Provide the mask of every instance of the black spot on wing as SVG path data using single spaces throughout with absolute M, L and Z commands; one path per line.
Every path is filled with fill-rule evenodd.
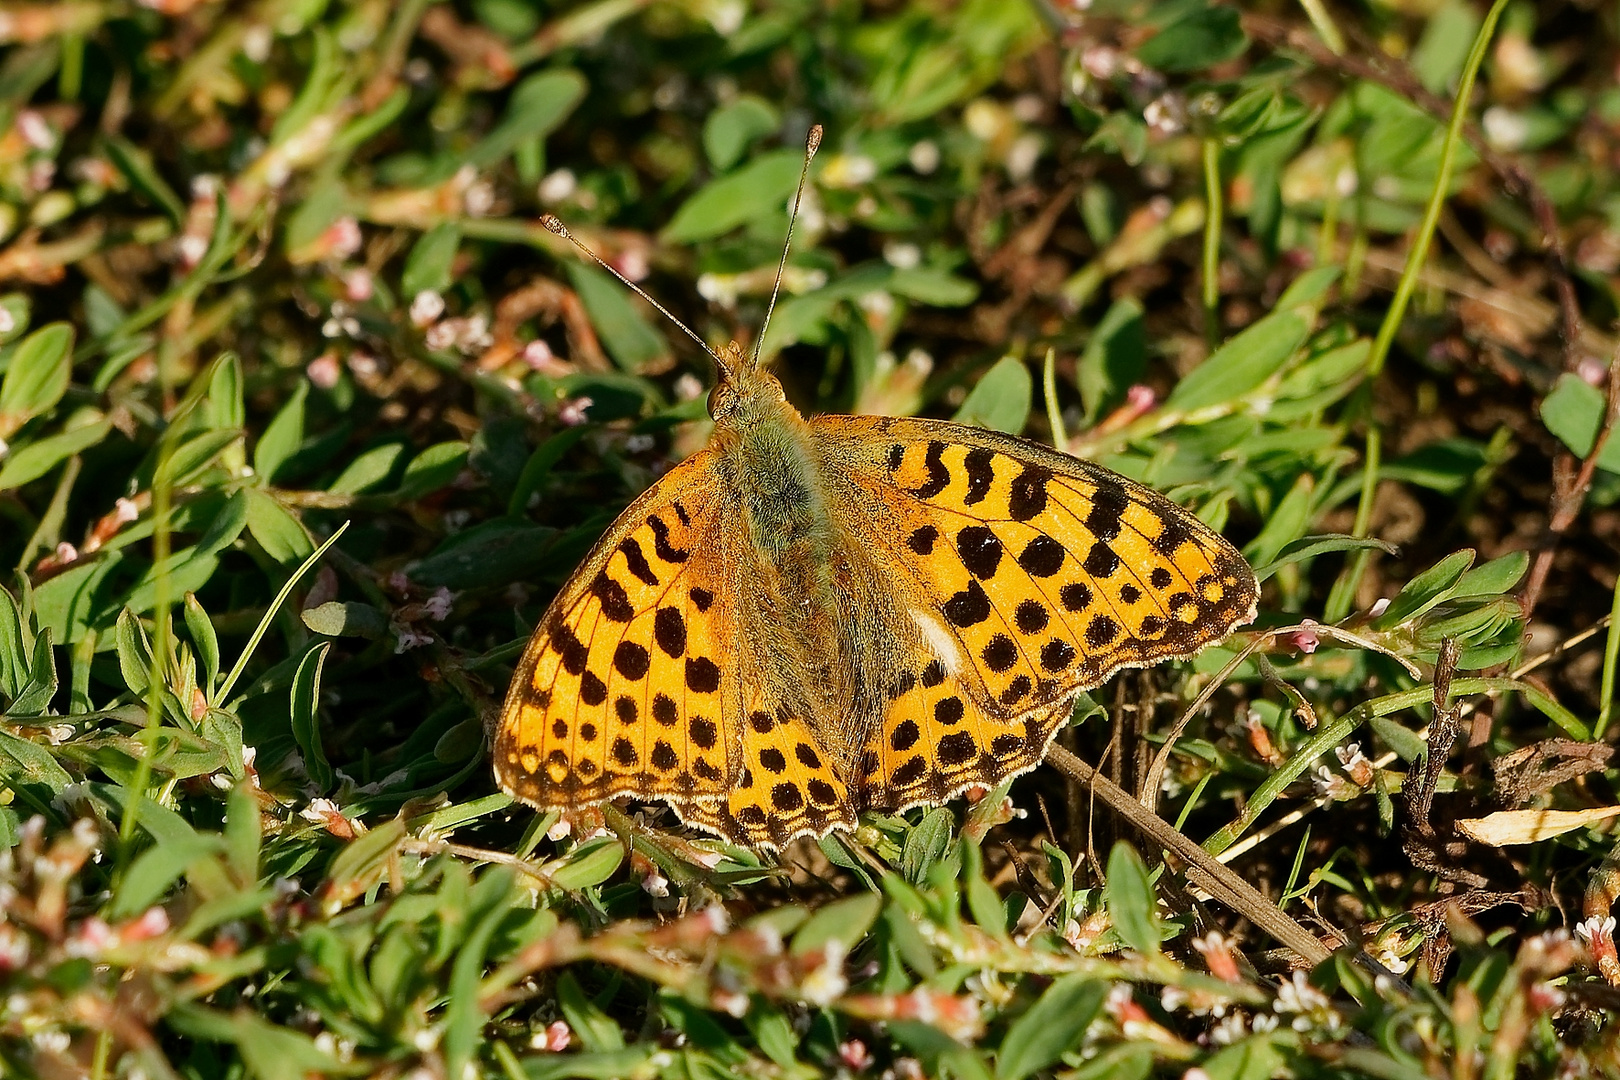
M 994 478 L 993 466 L 995 455 L 990 449 L 976 448 L 969 451 L 965 457 L 964 464 L 967 480 L 967 491 L 964 497 L 964 505 L 974 505 L 982 501 L 988 493 Z
M 946 616 L 957 627 L 969 627 L 984 621 L 991 614 L 991 606 L 988 596 L 976 580 L 969 579 L 966 588 L 952 595 L 945 603 L 943 609 Z
M 674 548 L 669 542 L 670 530 L 666 523 L 655 514 L 647 517 L 647 523 L 654 533 L 654 546 L 657 557 L 665 562 L 682 563 L 688 559 L 690 553 L 686 550 Z
M 654 619 L 654 638 L 659 647 L 671 658 L 678 658 L 685 653 L 687 634 L 685 620 L 681 612 L 673 607 L 663 607 L 658 610 Z
M 931 525 L 924 525 L 915 530 L 907 540 L 908 547 L 917 555 L 926 556 L 931 554 L 938 535 L 938 529 Z
M 916 496 L 923 499 L 930 499 L 942 493 L 950 482 L 950 473 L 942 459 L 946 446 L 944 442 L 936 440 L 929 443 L 925 455 L 924 461 L 929 473 L 929 479 L 922 485 L 911 492 Z
M 1026 463 L 1021 473 L 1011 482 L 1008 500 L 1009 514 L 1014 521 L 1026 521 L 1041 513 L 1045 508 L 1047 500 L 1047 485 L 1053 475 L 1050 470 L 1031 463 Z
M 648 586 L 656 587 L 661 583 L 648 564 L 639 543 L 632 537 L 628 537 L 620 545 L 619 550 L 624 554 L 627 565 L 633 576 Z
M 988 579 L 994 575 L 1002 557 L 1003 550 L 1001 540 L 987 527 L 976 525 L 962 529 L 957 535 L 956 544 L 959 556 L 965 568 L 979 579 Z
M 1130 504 L 1130 498 L 1122 491 L 1114 487 L 1098 486 L 1092 496 L 1092 504 L 1084 523 L 1087 529 L 1100 540 L 1113 540 L 1122 528 L 1123 516 Z
M 604 617 L 614 622 L 623 623 L 629 622 L 635 612 L 629 601 L 627 593 L 623 586 L 604 571 L 599 571 L 591 584 L 591 592 L 598 600 Z

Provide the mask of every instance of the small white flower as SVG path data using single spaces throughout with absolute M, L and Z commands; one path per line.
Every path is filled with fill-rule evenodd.
M 321 389 L 330 390 L 337 385 L 341 376 L 341 364 L 336 354 L 328 350 L 310 362 L 306 369 L 306 373 L 314 385 Z
M 1487 141 L 1496 149 L 1504 151 L 1514 151 L 1523 147 L 1529 135 L 1529 124 L 1524 115 L 1498 105 L 1486 109 L 1481 119 L 1482 127 Z
M 199 264 L 207 252 L 209 244 L 208 237 L 192 233 L 182 235 L 177 244 L 177 250 L 183 265 L 189 268 L 194 267 Z
M 660 872 L 654 871 L 642 878 L 641 888 L 651 896 L 661 898 L 669 896 L 669 881 Z
M 1030 178 L 1038 162 L 1044 146 L 1042 138 L 1034 133 L 1026 133 L 1017 138 L 1007 152 L 1004 164 L 1009 178 L 1015 182 L 1023 182 Z
M 704 390 L 702 382 L 695 376 L 690 373 L 683 373 L 676 381 L 673 388 L 677 400 L 684 401 L 694 400 L 703 394 Z
M 632 434 L 626 438 L 625 448 L 628 453 L 635 454 L 645 453 L 656 445 L 656 441 L 652 436 L 644 434 Z
M 355 268 L 345 273 L 342 278 L 346 296 L 351 302 L 360 303 L 370 299 L 374 294 L 374 281 L 371 272 L 363 268 Z
M 893 241 L 885 245 L 883 252 L 884 259 L 892 266 L 898 269 L 910 269 L 919 265 L 921 261 L 921 249 L 915 243 Z
M 554 362 L 554 355 L 548 343 L 542 339 L 536 339 L 525 346 L 522 353 L 523 360 L 531 370 L 540 371 Z
M 424 337 L 424 342 L 428 349 L 435 351 L 440 351 L 450 348 L 455 342 L 457 334 L 457 328 L 450 319 L 436 324 L 428 328 Z
M 424 609 L 429 617 L 435 621 L 443 621 L 450 614 L 454 600 L 454 595 L 446 586 L 439 586 L 434 592 L 424 603 Z
M 1306 972 L 1297 970 L 1293 972 L 1291 981 L 1284 982 L 1278 990 L 1274 1005 L 1274 1011 L 1279 1014 L 1315 1012 L 1329 1008 L 1330 1001 L 1323 993 L 1308 983 Z
M 242 54 L 252 63 L 263 64 L 269 57 L 273 39 L 272 29 L 267 24 L 255 24 L 248 27 L 241 38 Z
M 34 110 L 24 110 L 18 116 L 16 121 L 18 130 L 29 145 L 36 150 L 47 151 L 51 150 L 55 144 L 55 134 L 42 114 Z
M 424 290 L 416 294 L 411 303 L 409 316 L 413 325 L 420 329 L 425 328 L 439 319 L 445 308 L 445 303 L 441 294 L 432 290 Z
M 566 401 L 559 410 L 558 418 L 565 426 L 576 427 L 588 422 L 587 412 L 594 403 L 593 399 L 587 396 L 583 396 Z
M 431 634 L 421 633 L 409 628 L 397 628 L 397 640 L 395 650 L 396 655 L 401 654 L 411 649 L 432 644 L 434 640 Z
M 340 261 L 348 258 L 357 252 L 363 243 L 363 237 L 357 220 L 352 216 L 342 216 L 326 230 L 326 238 L 328 245 L 328 257 Z
M 1158 135 L 1167 136 L 1180 132 L 1185 127 L 1185 104 L 1180 95 L 1172 92 L 1163 95 L 1148 104 L 1143 114 L 1143 118 L 1148 127 Z
M 559 203 L 571 196 L 577 188 L 577 181 L 575 175 L 571 170 L 565 168 L 552 171 L 540 181 L 537 192 L 539 200 L 542 204 L 553 205 Z
M 835 154 L 826 164 L 818 178 L 825 186 L 837 188 L 854 188 L 869 182 L 878 175 L 878 167 L 876 161 L 867 155 L 859 154 Z
M 481 217 L 487 215 L 494 206 L 495 194 L 493 186 L 486 181 L 479 181 L 468 187 L 462 199 L 465 211 L 469 217 Z
M 723 37 L 729 37 L 742 27 L 749 7 L 741 0 L 720 0 L 707 6 L 707 17 L 716 33 Z
M 1111 79 L 1120 69 L 1120 55 L 1117 49 L 1107 45 L 1099 45 L 1088 46 L 1081 52 L 1080 65 L 1085 72 L 1094 78 L 1101 80 Z
M 920 140 L 912 145 L 908 153 L 908 161 L 912 169 L 920 175 L 931 175 L 939 166 L 942 155 L 937 144 L 930 140 Z

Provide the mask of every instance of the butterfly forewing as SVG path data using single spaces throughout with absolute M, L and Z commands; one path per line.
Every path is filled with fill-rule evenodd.
M 704 452 L 678 466 L 623 514 L 551 606 L 518 667 L 495 740 L 494 759 L 498 782 L 513 796 L 541 808 L 567 809 L 622 795 L 683 801 L 724 799 L 728 788 L 728 758 L 722 718 L 721 671 L 735 633 L 735 611 L 714 561 L 693 555 L 714 550 L 723 535 L 723 503 Z

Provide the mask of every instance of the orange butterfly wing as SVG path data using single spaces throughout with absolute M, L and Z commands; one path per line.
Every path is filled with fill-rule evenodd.
M 862 800 L 879 807 L 939 801 L 971 784 L 992 784 L 1037 765 L 1056 730 L 1068 719 L 1071 698 L 1123 668 L 1188 657 L 1254 617 L 1259 588 L 1247 563 L 1229 543 L 1163 496 L 1110 471 L 1024 440 L 952 423 L 917 419 L 836 416 L 811 421 L 832 469 L 849 487 L 828 502 L 851 508 L 843 523 L 863 550 L 889 570 L 929 646 L 894 674 L 892 699 L 866 743 L 859 764 Z
M 847 789 L 811 727 L 812 710 L 784 681 L 776 658 L 763 649 L 741 614 L 767 612 L 757 554 L 745 549 L 737 517 L 739 499 L 725 491 L 711 451 L 705 449 L 676 467 L 627 509 L 592 550 L 549 608 L 517 668 L 494 740 L 496 781 L 513 797 L 538 808 L 564 811 L 622 796 L 667 801 L 684 820 L 738 842 L 764 847 L 854 824 Z

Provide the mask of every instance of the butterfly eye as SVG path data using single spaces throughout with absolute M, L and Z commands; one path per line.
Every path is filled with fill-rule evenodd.
M 709 392 L 707 403 L 708 411 L 711 419 L 719 420 L 732 410 L 736 397 L 735 393 L 727 382 L 720 382 Z

